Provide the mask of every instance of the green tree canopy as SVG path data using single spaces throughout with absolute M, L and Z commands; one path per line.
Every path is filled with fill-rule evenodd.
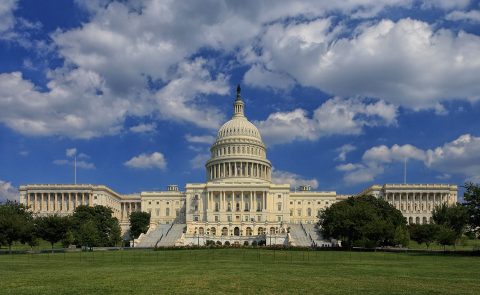
M 67 233 L 69 229 L 69 222 L 68 217 L 63 217 L 56 215 L 51 215 L 43 217 L 39 217 L 35 219 L 37 235 L 41 238 L 51 243 L 52 251 L 53 253 L 53 245 L 61 240 L 65 239 Z
M 356 246 L 364 247 L 393 246 L 408 242 L 405 241 L 408 237 L 406 221 L 401 212 L 382 199 L 378 199 L 373 196 L 361 196 L 357 197 L 352 197 L 336 203 L 327 208 L 321 213 L 320 220 L 323 235 L 328 238 L 334 238 L 342 241 L 342 245 L 347 247 Z
M 420 244 L 425 243 L 427 247 L 428 249 L 430 245 L 430 244 L 434 242 L 436 240 L 439 229 L 438 225 L 434 224 L 414 224 L 409 226 L 410 238 Z
M 71 218 L 72 231 L 76 241 L 83 245 L 82 240 L 84 242 L 88 240 L 90 247 L 99 246 L 116 246 L 121 239 L 120 234 L 121 232 L 118 220 L 112 216 L 113 210 L 107 207 L 98 205 L 93 207 L 83 205 L 76 208 Z M 92 232 L 91 224 L 93 224 L 95 228 L 95 238 L 90 240 L 86 239 L 85 238 L 84 234 L 88 232 Z M 91 223 L 88 227 L 81 230 L 82 226 L 90 221 Z
M 455 239 L 459 239 L 464 232 L 468 221 L 468 216 L 467 209 L 463 206 L 458 204 L 450 205 L 444 204 L 440 204 L 442 205 L 436 206 L 432 212 L 432 218 L 436 224 L 447 227 L 453 231 L 455 235 Z
M 12 244 L 16 241 L 26 242 L 30 244 L 35 240 L 33 232 L 34 230 L 32 213 L 28 211 L 26 206 L 15 202 L 8 201 L 4 204 L 0 205 L 0 243 L 9 246 L 10 252 Z
M 132 239 L 137 239 L 140 235 L 142 233 L 146 233 L 149 227 L 150 223 L 150 213 L 138 211 L 130 213 L 130 218 L 129 216 L 130 224 L 130 234 Z
M 465 186 L 466 190 L 464 194 L 464 205 L 467 210 L 468 216 L 468 221 L 470 228 L 478 234 L 480 234 L 480 184 L 466 183 Z

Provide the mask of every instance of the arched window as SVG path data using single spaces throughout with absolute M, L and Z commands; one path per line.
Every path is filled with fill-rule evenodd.
M 421 223 L 426 224 L 427 224 L 427 218 L 425 217 L 423 217 L 423 222 Z
M 420 224 L 420 218 L 418 217 L 416 217 L 415 223 L 418 224 Z
M 228 202 L 227 207 L 227 211 L 231 211 L 231 204 L 232 203 Z
M 201 227 L 199 229 L 199 235 L 204 235 L 204 229 L 205 228 Z
M 252 236 L 253 232 L 251 228 L 249 227 L 247 227 L 246 230 L 246 235 L 248 236 Z
M 414 218 L 410 217 L 409 217 L 408 221 L 409 219 L 409 224 L 413 224 L 413 219 Z
M 223 227 L 222 230 L 222 236 L 228 236 L 228 228 L 227 227 Z
M 263 227 L 259 227 L 258 230 L 258 235 L 263 235 L 265 230 L 264 229 Z
M 275 234 L 275 227 L 271 227 L 270 230 L 270 234 Z
M 214 236 L 216 235 L 216 228 L 214 227 L 213 226 L 210 230 L 210 234 Z
M 218 212 L 219 210 L 219 204 L 217 201 L 215 204 L 215 211 Z
M 310 217 L 312 213 L 312 212 L 311 208 L 308 208 L 307 211 L 307 215 Z

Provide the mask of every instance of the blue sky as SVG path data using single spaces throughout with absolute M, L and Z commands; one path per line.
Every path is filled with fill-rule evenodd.
M 307 1 L 91 1 L 33 1 L 8 0 L 0 2 L 0 200 L 16 197 L 18 186 L 31 183 L 73 183 L 73 158 L 77 158 L 78 183 L 104 184 L 121 193 L 166 189 L 166 185 L 205 181 L 204 164 L 217 130 L 231 115 L 236 84 L 241 83 L 248 118 L 258 126 L 268 147 L 268 157 L 274 165 L 274 181 L 311 185 L 318 190 L 335 190 L 339 193 L 355 193 L 372 184 L 403 182 L 403 162 L 408 161 L 407 182 L 462 184 L 466 181 L 480 182 L 480 6 L 478 1 L 412 0 Z

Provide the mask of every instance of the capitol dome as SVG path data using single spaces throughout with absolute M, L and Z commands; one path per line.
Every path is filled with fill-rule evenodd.
M 216 140 L 210 149 L 211 157 L 206 163 L 207 177 L 207 181 L 219 181 L 223 180 L 230 181 L 271 181 L 271 164 L 266 157 L 266 148 L 263 142 L 259 131 L 255 125 L 249 121 L 244 114 L 244 103 L 240 94 L 240 86 L 237 86 L 237 96 L 234 102 L 234 113 L 231 119 L 224 124 L 218 131 Z

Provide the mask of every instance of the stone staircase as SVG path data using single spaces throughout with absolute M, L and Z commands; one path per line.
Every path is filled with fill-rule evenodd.
M 324 240 L 322 235 L 320 231 L 317 226 L 318 225 L 312 224 L 304 224 L 300 225 L 302 226 L 310 240 L 318 247 L 327 246 L 331 246 L 331 242 L 327 240 Z
M 159 247 L 170 247 L 175 246 L 175 243 L 181 238 L 183 234 L 183 230 L 186 225 L 187 224 L 172 224 L 171 227 L 166 233 L 160 240 L 157 244 L 156 246 Z
M 138 241 L 135 246 L 136 247 L 141 247 L 145 248 L 156 247 L 158 242 L 164 237 L 172 226 L 171 224 L 159 224 L 161 225 L 157 225 L 154 229 L 147 231 L 147 233 L 139 237 Z
M 308 236 L 301 224 L 290 224 L 289 227 L 290 227 L 290 231 L 289 233 L 290 237 L 290 241 L 292 245 L 292 246 L 303 247 L 309 247 L 312 245 L 312 241 Z

